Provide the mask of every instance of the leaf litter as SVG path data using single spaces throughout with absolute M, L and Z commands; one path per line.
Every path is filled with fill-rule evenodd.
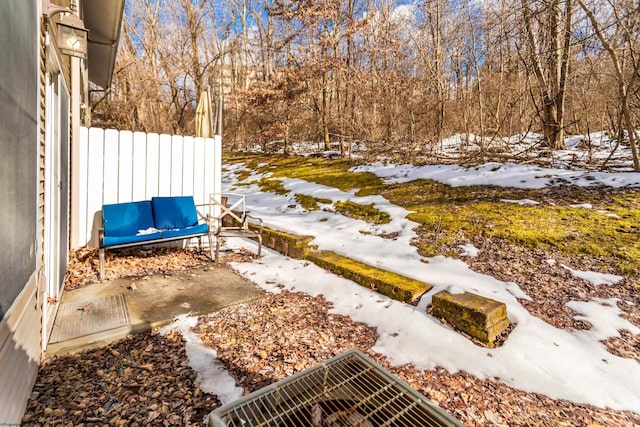
M 380 364 L 468 425 L 586 425 L 627 426 L 640 425 L 640 415 L 629 411 L 617 411 L 569 402 L 511 388 L 496 378 L 480 378 L 464 372 L 451 373 L 442 368 L 420 370 L 411 365 L 394 366 L 382 355 L 371 350 L 377 338 L 376 330 L 347 317 L 328 313 L 331 304 L 319 296 L 283 291 L 254 302 L 229 308 L 202 318 L 195 329 L 204 343 L 215 349 L 219 358 L 246 394 L 307 368 L 351 348 L 360 348 Z M 162 337 L 154 332 L 128 337 L 99 350 L 91 350 L 73 355 L 47 358 L 43 362 L 23 420 L 25 425 L 201 425 L 207 414 L 221 404 L 215 395 L 202 392 L 196 383 L 196 374 L 188 365 L 182 338 L 177 333 Z M 514 281 L 533 299 L 520 301 L 533 315 L 558 328 L 581 330 L 592 327 L 587 321 L 576 319 L 577 313 L 565 304 L 570 301 L 589 301 L 595 298 L 619 298 L 618 306 L 630 322 L 640 326 L 638 285 L 634 278 L 626 278 L 616 286 L 595 286 L 573 276 L 560 266 L 564 264 L 585 270 L 608 271 L 607 265 L 595 259 L 524 248 L 499 242 L 479 239 L 472 242 L 478 249 L 477 257 L 464 257 L 472 269 L 500 279 Z M 174 271 L 183 271 L 210 261 L 205 253 L 189 249 L 163 248 L 152 250 L 135 248 L 107 253 L 107 278 L 142 276 L 153 274 L 171 275 Z M 98 281 L 97 249 L 83 248 L 72 252 L 64 288 L 70 290 Z M 620 336 L 608 339 L 604 343 L 612 354 L 640 361 L 640 342 L 637 335 L 620 330 Z M 245 253 L 224 254 L 226 261 L 243 262 L 249 259 Z

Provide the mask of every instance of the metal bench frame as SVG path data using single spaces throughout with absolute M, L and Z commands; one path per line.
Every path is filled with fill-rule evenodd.
M 106 246 L 103 245 L 105 234 L 104 228 L 100 228 L 98 231 L 99 243 L 99 276 L 100 280 L 103 280 L 105 275 L 105 251 L 107 250 L 139 246 L 150 245 L 182 240 L 189 240 L 193 238 L 198 238 L 198 247 L 202 250 L 202 237 L 206 236 L 208 240 L 211 259 L 214 259 L 211 228 L 211 221 L 209 215 L 203 215 L 197 208 L 206 206 L 208 205 L 196 205 L 196 211 L 197 214 L 200 220 L 205 220 L 209 226 L 209 230 L 204 233 L 200 233 L 156 239 L 148 240 L 144 240 L 128 243 Z

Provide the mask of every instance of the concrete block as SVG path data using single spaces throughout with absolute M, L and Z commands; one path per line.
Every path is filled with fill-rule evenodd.
M 494 347 L 496 338 L 510 325 L 505 304 L 495 300 L 471 293 L 451 294 L 445 290 L 433 295 L 432 303 L 433 315 L 444 319 L 455 328 L 477 339 L 490 347 Z
M 432 289 L 432 285 L 391 272 L 374 267 L 328 251 L 317 251 L 316 247 L 308 244 L 313 240 L 313 236 L 299 236 L 275 230 L 265 227 L 262 233 L 263 245 L 292 258 L 299 259 L 306 259 L 329 271 L 342 276 L 391 298 L 410 303 L 415 301 L 425 293 Z
M 426 283 L 392 272 L 386 271 L 370 265 L 327 251 L 310 252 L 307 259 L 313 262 L 322 268 L 342 276 L 363 286 L 374 290 L 381 294 L 397 300 L 409 303 L 416 301 L 421 296 L 432 288 L 431 284 Z
M 315 247 L 309 245 L 309 242 L 313 240 L 313 236 L 302 236 L 294 235 L 264 227 L 262 232 L 263 242 L 265 246 L 292 258 L 299 259 L 304 259 Z

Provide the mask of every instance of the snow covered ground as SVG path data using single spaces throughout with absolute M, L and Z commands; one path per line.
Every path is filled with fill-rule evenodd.
M 573 135 L 565 138 L 565 149 L 552 151 L 545 148 L 542 142 L 542 135 L 531 132 L 503 138 L 499 137 L 482 137 L 472 134 L 456 134 L 444 139 L 440 144 L 426 145 L 415 151 L 417 156 L 431 156 L 436 155 L 440 158 L 455 162 L 463 156 L 481 152 L 498 153 L 523 160 L 534 160 L 540 164 L 551 165 L 556 168 L 563 169 L 573 167 L 598 168 L 605 163 L 610 170 L 631 171 L 631 152 L 627 146 L 620 144 L 605 131 L 583 135 Z M 304 155 L 321 155 L 328 158 L 340 157 L 339 142 L 331 143 L 331 150 L 321 152 L 322 145 L 315 142 L 291 142 L 288 148 L 289 154 Z M 347 148 L 351 149 L 352 158 L 360 158 L 370 153 L 365 143 L 353 143 Z M 283 141 L 276 141 L 267 145 L 266 149 L 276 153 L 283 153 Z M 262 151 L 262 147 L 256 144 L 252 151 Z M 385 161 L 384 156 L 379 156 L 380 160 Z
M 589 330 L 566 330 L 558 329 L 529 314 L 517 299 L 531 299 L 515 283 L 502 281 L 470 270 L 463 261 L 441 256 L 425 259 L 410 244 L 417 224 L 406 219 L 408 211 L 392 204 L 381 196 L 356 197 L 354 191 L 348 192 L 300 180 L 285 179 L 281 182 L 290 193 L 284 196 L 262 192 L 254 185 L 235 187 L 237 173 L 243 166 L 230 166 L 223 178 L 223 190 L 245 194 L 251 213 L 263 218 L 266 226 L 296 234 L 315 236 L 314 245 L 370 264 L 433 284 L 434 288 L 422 298 L 417 307 L 392 300 L 303 261 L 288 258 L 267 249 L 259 260 L 231 265 L 244 277 L 270 292 L 280 292 L 282 288 L 323 296 L 334 305 L 332 311 L 377 328 L 379 339 L 374 350 L 385 355 L 395 364 L 411 363 L 422 370 L 441 366 L 452 372 L 463 370 L 482 378 L 495 378 L 515 388 L 575 402 L 640 413 L 640 362 L 610 354 L 600 340 L 618 335 L 618 330 L 625 329 L 634 334 L 640 333 L 640 329 L 621 317 L 615 299 L 580 302 L 574 301 L 567 304 L 594 326 Z M 401 182 L 426 177 L 456 186 L 483 184 L 538 189 L 564 180 L 582 186 L 640 187 L 640 173 L 595 173 L 517 165 L 491 163 L 470 170 L 459 166 L 424 166 L 372 164 L 355 169 L 374 173 L 390 182 Z M 506 303 L 510 320 L 517 325 L 502 347 L 494 349 L 480 348 L 425 312 L 433 294 L 442 290 L 474 292 Z M 327 211 L 307 212 L 295 204 L 294 193 L 339 201 L 350 200 L 363 204 L 372 204 L 392 217 L 391 223 L 377 226 Z M 599 286 L 616 286 L 620 277 L 576 270 L 563 265 L 575 276 Z M 257 249 L 253 242 L 230 239 L 227 247 Z M 204 390 L 216 391 L 217 383 L 203 372 Z M 228 378 L 223 375 L 227 390 L 232 390 L 224 399 L 231 402 L 238 391 L 228 387 Z M 467 256 L 476 256 L 478 250 L 469 243 L 463 247 Z M 261 177 L 253 174 L 244 181 L 250 182 Z M 398 233 L 395 239 L 383 238 L 389 233 Z

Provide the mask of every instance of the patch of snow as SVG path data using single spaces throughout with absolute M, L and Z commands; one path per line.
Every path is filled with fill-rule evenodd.
M 314 295 L 322 295 L 333 304 L 332 311 L 377 328 L 380 337 L 373 349 L 385 355 L 396 365 L 411 363 L 420 369 L 432 369 L 439 365 L 452 372 L 464 370 L 480 378 L 497 378 L 514 388 L 601 407 L 640 412 L 640 365 L 637 361 L 612 355 L 599 341 L 618 334 L 617 329 L 634 329 L 621 315 L 613 301 L 572 302 L 568 304 L 595 327 L 590 331 L 569 331 L 556 328 L 531 315 L 518 300 L 532 300 L 516 283 L 504 281 L 473 271 L 461 260 L 440 256 L 424 259 L 411 244 L 418 224 L 407 219 L 408 211 L 377 195 L 357 198 L 356 191 L 344 191 L 296 179 L 282 179 L 283 186 L 290 192 L 285 195 L 265 194 L 254 184 L 239 186 L 234 190 L 246 195 L 247 206 L 270 227 L 291 233 L 314 236 L 312 244 L 365 263 L 433 284 L 434 288 L 423 296 L 416 307 L 387 298 L 305 262 L 287 258 L 265 248 L 263 258 L 253 262 L 233 264 L 233 268 L 243 276 L 270 292 L 281 292 L 281 287 Z M 455 186 L 474 185 L 496 185 L 505 187 L 540 188 L 564 182 L 582 186 L 640 187 L 640 173 L 614 173 L 581 171 L 525 165 L 491 163 L 472 168 L 455 165 L 412 166 L 377 163 L 356 167 L 351 170 L 372 172 L 389 182 L 406 182 L 424 178 Z M 426 313 L 426 308 L 431 302 L 432 295 L 442 290 L 474 293 L 506 303 L 510 321 L 517 325 L 503 346 L 493 349 L 479 347 Z M 326 211 L 303 212 L 285 207 L 294 203 L 295 192 L 339 202 L 349 200 L 363 204 L 373 204 L 392 218 L 388 224 L 373 227 L 365 222 Z M 614 284 L 621 280 L 618 276 L 572 270 L 581 277 L 599 284 Z M 256 242 L 230 238 L 225 244 L 229 247 L 256 250 Z M 516 137 L 524 144 L 539 144 L 539 136 L 529 134 Z M 235 187 L 235 173 L 223 175 L 223 189 Z M 397 238 L 387 240 L 380 235 L 396 232 Z M 569 147 L 579 146 L 582 142 L 572 141 Z M 548 265 L 554 265 L 556 260 L 547 260 Z M 375 303 L 383 298 L 384 304 Z
M 593 208 L 593 205 L 589 203 L 585 203 L 581 204 L 573 204 L 569 206 L 572 208 L 591 209 Z
M 602 299 L 596 298 L 592 301 L 587 302 L 579 301 L 570 301 L 565 305 L 582 315 L 574 317 L 578 320 L 583 320 L 588 322 L 593 326 L 588 330 L 577 331 L 576 334 L 588 336 L 592 341 L 600 341 L 605 340 L 611 337 L 620 337 L 619 330 L 626 330 L 634 334 L 640 334 L 640 329 L 636 326 L 621 316 L 623 313 L 617 306 L 618 298 Z
M 189 364 L 197 374 L 196 384 L 205 392 L 217 395 L 222 404 L 230 403 L 236 400 L 242 396 L 243 388 L 237 387 L 234 379 L 229 374 L 218 358 L 215 350 L 203 344 L 198 335 L 190 330 L 197 325 L 198 318 L 184 314 L 176 317 L 174 321 L 170 324 L 159 329 L 159 331 L 163 336 L 172 330 L 176 330 L 181 333 L 186 342 L 186 352 Z
M 506 203 L 518 204 L 524 206 L 530 206 L 539 205 L 540 203 L 536 201 L 529 199 L 511 200 L 513 199 L 500 199 L 501 202 Z
M 560 266 L 570 272 L 572 276 L 585 280 L 595 285 L 614 285 L 620 282 L 623 278 L 622 276 L 588 271 L 581 271 L 572 269 L 564 264 L 560 264 Z
M 144 230 L 138 230 L 137 234 L 136 234 L 137 236 L 146 235 L 152 234 L 161 231 L 153 227 L 150 227 Z
M 640 187 L 640 172 L 597 172 L 548 168 L 533 165 L 505 164 L 492 162 L 471 168 L 467 168 L 459 165 L 429 165 L 423 166 L 384 164 L 380 163 L 359 166 L 349 169 L 356 172 L 370 172 L 382 178 L 388 183 L 401 183 L 413 181 L 419 179 L 430 179 L 453 186 L 492 185 L 504 187 L 532 189 L 538 189 L 564 182 L 583 187 L 596 186 L 609 186 L 613 188 L 632 187 Z
M 232 264 L 232 268 L 244 277 L 270 292 L 281 292 L 279 286 L 314 296 L 321 295 L 334 305 L 330 312 L 343 315 L 376 328 L 379 338 L 373 350 L 387 356 L 392 363 L 398 366 L 409 363 L 420 369 L 433 369 L 438 365 L 452 372 L 463 370 L 481 378 L 498 378 L 509 386 L 526 391 L 540 393 L 555 399 L 562 399 L 620 410 L 640 411 L 640 365 L 635 361 L 610 354 L 598 340 L 613 331 L 600 330 L 596 333 L 579 334 L 556 328 L 529 314 L 514 297 L 509 298 L 499 289 L 504 289 L 504 282 L 468 271 L 460 278 L 456 272 L 464 269 L 464 264 L 449 258 L 442 258 L 424 265 L 425 277 L 431 277 L 426 271 L 449 271 L 439 273 L 433 289 L 424 299 L 443 289 L 467 290 L 505 302 L 510 320 L 517 325 L 503 345 L 495 350 L 479 347 L 426 313 L 422 301 L 417 307 L 392 300 L 313 265 L 305 265 L 305 261 L 288 258 L 266 249 L 262 258 L 257 262 Z M 613 319 L 617 316 L 617 308 L 598 305 L 597 317 Z M 234 239 L 232 246 L 236 248 L 256 248 L 252 243 Z M 375 304 L 381 299 L 389 300 L 387 305 Z M 588 306 L 586 311 L 590 312 L 594 306 Z
M 607 217 L 614 218 L 620 218 L 617 214 L 610 212 L 609 212 L 605 210 L 598 210 L 597 213 L 601 214 Z
M 453 285 L 448 287 L 445 290 L 449 293 L 453 295 L 459 294 L 463 294 L 466 292 L 463 288 Z
M 474 246 L 475 245 L 468 243 L 470 244 L 460 245 L 459 246 L 463 251 L 464 252 L 460 254 L 460 256 L 477 257 L 479 254 L 480 250 Z

